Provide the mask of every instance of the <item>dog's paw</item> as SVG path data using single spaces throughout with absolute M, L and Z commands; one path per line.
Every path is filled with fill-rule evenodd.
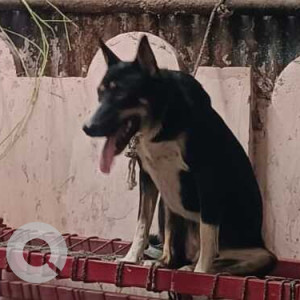
M 193 272 L 195 268 L 195 266 L 193 265 L 188 265 L 184 266 L 178 269 L 181 271 L 186 271 Z
M 144 260 L 143 262 L 143 266 L 150 267 L 154 265 L 156 266 L 154 267 L 166 267 L 158 260 Z
M 151 266 L 157 262 L 156 260 L 147 260 L 149 259 L 143 261 L 143 266 L 147 267 Z
M 194 272 L 199 273 L 212 273 L 208 271 L 210 270 L 209 269 L 202 266 L 196 265 L 194 269 Z
M 167 267 L 171 266 L 171 256 L 168 252 L 168 254 L 164 253 L 159 259 L 158 261 L 159 261 L 161 265 Z
M 137 257 L 132 255 L 126 255 L 125 257 L 117 258 L 116 261 L 118 262 L 133 263 L 137 263 L 141 260 Z

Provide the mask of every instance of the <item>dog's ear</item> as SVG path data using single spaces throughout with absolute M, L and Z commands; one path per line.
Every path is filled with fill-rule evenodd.
M 144 35 L 141 40 L 139 45 L 137 54 L 136 61 L 141 67 L 149 71 L 151 75 L 158 73 L 159 69 L 153 52 L 151 48 L 147 37 Z
M 103 39 L 99 39 L 100 46 L 101 48 L 106 62 L 109 67 L 120 62 L 120 59 L 113 53 L 111 49 L 106 46 L 106 44 L 101 40 Z

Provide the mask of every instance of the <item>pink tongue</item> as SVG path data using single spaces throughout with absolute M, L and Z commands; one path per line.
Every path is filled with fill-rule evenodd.
M 103 148 L 101 157 L 100 162 L 100 168 L 101 172 L 108 174 L 110 173 L 111 168 L 115 154 L 116 146 L 116 137 L 114 136 L 110 137 L 108 137 Z

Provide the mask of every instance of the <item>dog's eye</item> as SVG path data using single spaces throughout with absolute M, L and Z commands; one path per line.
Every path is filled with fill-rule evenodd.
M 115 82 L 113 81 L 112 80 L 109 84 L 109 88 L 111 89 L 115 89 L 117 86 Z

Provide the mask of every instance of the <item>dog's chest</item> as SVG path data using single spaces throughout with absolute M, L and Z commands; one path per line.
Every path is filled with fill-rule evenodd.
M 188 219 L 197 221 L 200 217 L 195 213 L 188 211 L 183 207 L 181 199 L 181 192 L 180 171 L 188 171 L 188 167 L 183 158 L 183 140 L 170 141 L 157 143 L 153 143 L 149 139 L 141 138 L 137 148 L 140 159 L 141 159 L 143 168 L 148 172 L 161 194 L 166 205 L 174 212 Z

